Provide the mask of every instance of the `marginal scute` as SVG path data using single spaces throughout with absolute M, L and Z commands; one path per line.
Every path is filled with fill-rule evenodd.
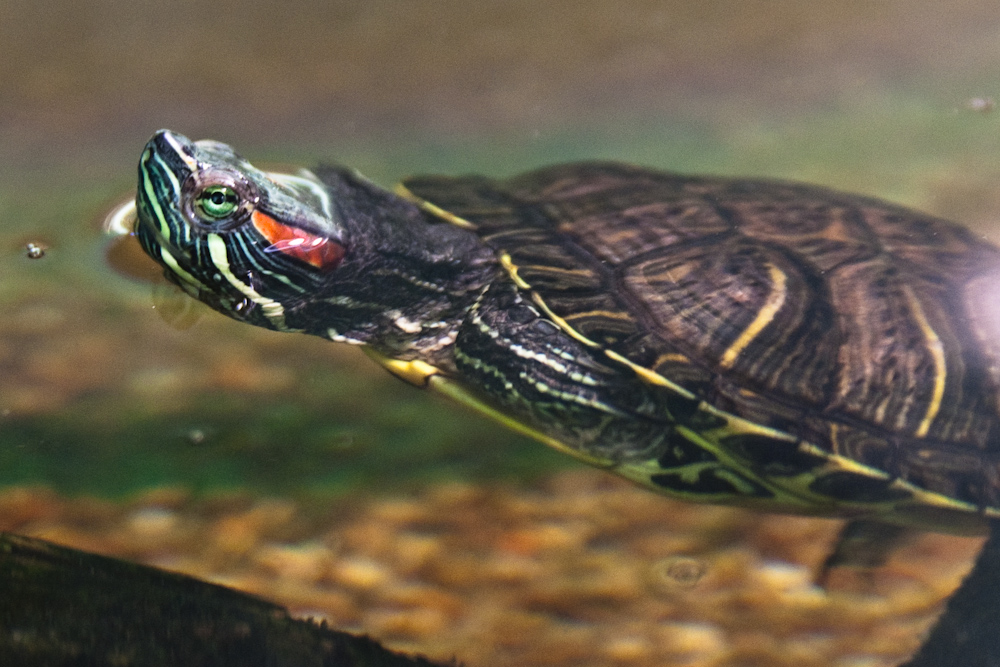
M 803 449 L 799 443 L 782 440 L 761 435 L 736 435 L 722 439 L 722 445 L 746 458 L 754 468 L 762 471 L 768 476 L 792 476 L 811 473 L 826 462 L 827 458 Z
M 912 447 L 898 453 L 901 476 L 923 488 L 938 488 L 948 497 L 977 506 L 1000 506 L 1000 487 L 997 483 L 998 460 L 995 454 L 983 454 L 971 451 L 942 451 L 936 448 Z
M 975 357 L 978 362 L 977 367 L 993 386 L 1000 386 L 1000 295 L 997 287 L 1000 283 L 1000 266 L 971 279 L 961 294 L 961 303 L 970 320 L 969 324 L 977 346 L 982 352 Z M 1000 447 L 1000 438 L 996 440 Z M 998 407 L 995 403 L 994 410 Z
M 909 270 L 925 281 L 931 281 L 943 284 L 959 284 L 982 272 L 984 268 L 996 267 L 995 248 L 979 240 L 968 230 L 940 219 L 899 207 L 872 201 L 859 207 L 860 214 L 878 237 L 880 246 L 886 251 L 905 260 Z
M 910 494 L 906 490 L 893 486 L 893 479 L 866 476 L 846 471 L 836 471 L 819 476 L 809 485 L 809 489 L 813 492 L 830 498 L 837 501 L 875 504 L 896 502 L 908 498 Z
M 833 453 L 844 458 L 863 462 L 875 469 L 887 470 L 891 466 L 896 466 L 896 452 L 898 448 L 898 444 L 884 437 L 880 437 L 867 430 L 833 422 L 822 422 L 814 418 L 811 423 L 818 433 L 812 440 L 822 441 L 822 433 L 826 431 Z

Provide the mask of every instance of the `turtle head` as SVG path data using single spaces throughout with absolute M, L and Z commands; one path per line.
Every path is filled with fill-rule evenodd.
M 294 328 L 286 321 L 286 312 L 314 289 L 344 259 L 344 229 L 327 189 L 308 170 L 292 175 L 264 172 L 243 159 L 228 145 L 214 141 L 192 141 L 177 133 L 162 129 L 149 140 L 139 161 L 136 203 L 136 235 L 145 251 L 164 267 L 167 277 L 191 295 L 230 317 L 278 330 Z
M 368 181 L 351 169 L 331 166 L 290 175 L 258 170 L 224 143 L 192 140 L 164 129 L 151 137 L 141 156 L 138 171 L 135 233 L 144 251 L 164 267 L 166 276 L 189 294 L 234 319 L 281 331 L 302 331 L 340 341 L 373 344 L 396 355 L 421 346 L 425 337 L 435 345 L 469 308 L 497 271 L 495 254 L 470 231 L 428 217 L 417 205 Z

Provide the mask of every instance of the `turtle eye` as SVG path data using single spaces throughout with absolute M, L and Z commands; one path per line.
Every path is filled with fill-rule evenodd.
M 195 209 L 202 217 L 211 221 L 220 221 L 232 215 L 239 208 L 240 200 L 239 196 L 234 189 L 223 185 L 215 185 L 204 188 L 195 198 Z
M 180 207 L 189 222 L 197 229 L 208 232 L 223 232 L 235 229 L 248 221 L 259 200 L 256 187 L 244 176 L 238 172 L 218 169 L 208 169 L 191 175 L 183 184 Z

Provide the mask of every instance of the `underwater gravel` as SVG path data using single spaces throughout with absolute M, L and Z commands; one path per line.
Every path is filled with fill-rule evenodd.
M 287 606 L 296 615 L 323 618 L 339 629 L 368 633 L 391 647 L 446 660 L 455 655 L 469 667 L 655 665 L 731 667 L 872 667 L 897 664 L 912 652 L 973 560 L 982 539 L 927 535 L 910 542 L 875 572 L 835 571 L 825 591 L 813 584 L 814 573 L 835 538 L 839 522 L 751 513 L 736 509 L 684 504 L 662 498 L 605 474 L 587 470 L 560 473 L 530 487 L 444 483 L 408 495 L 344 496 L 325 504 L 233 494 L 196 498 L 179 489 L 157 489 L 125 502 L 62 497 L 47 489 L 19 487 L 0 490 L 0 528 L 95 552 L 142 561 L 255 593 Z

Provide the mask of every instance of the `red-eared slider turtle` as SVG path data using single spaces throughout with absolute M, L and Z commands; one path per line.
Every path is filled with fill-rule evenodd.
M 184 291 L 234 319 L 276 330 L 302 332 L 361 346 L 392 372 L 416 385 L 437 389 L 555 448 L 675 498 L 957 531 L 977 530 L 1000 513 L 1000 298 L 1000 250 L 953 223 L 870 198 L 787 182 L 684 176 L 616 163 L 577 163 L 544 168 L 501 181 L 478 176 L 410 178 L 391 194 L 346 168 L 326 167 L 292 176 L 259 171 L 224 144 L 160 131 L 148 142 L 139 164 L 136 235 L 144 249 Z

